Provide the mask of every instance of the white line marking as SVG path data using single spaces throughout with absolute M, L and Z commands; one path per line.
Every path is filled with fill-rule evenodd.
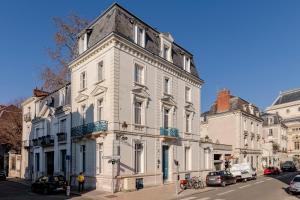
M 255 184 L 259 184 L 264 182 L 266 181 L 259 181 L 257 182 L 253 183 Z
M 271 178 L 267 178 L 266 181 L 273 179 Z
M 188 197 L 181 199 L 182 200 L 193 200 L 197 198 L 198 197 Z
M 211 198 L 209 197 L 203 197 L 205 198 L 196 199 L 199 200 L 209 200 Z
M 248 185 L 246 185 L 239 187 L 240 189 L 245 188 L 251 186 L 249 183 Z
M 236 190 L 230 190 L 225 192 L 217 194 L 216 195 L 220 196 L 234 191 Z

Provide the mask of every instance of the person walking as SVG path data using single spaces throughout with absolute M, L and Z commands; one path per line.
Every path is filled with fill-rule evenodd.
M 80 172 L 80 173 L 77 178 L 78 184 L 78 190 L 79 194 L 81 192 L 83 192 L 84 188 L 85 176 L 84 178 L 83 172 Z

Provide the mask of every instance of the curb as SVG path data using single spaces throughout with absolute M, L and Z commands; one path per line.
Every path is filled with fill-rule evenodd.
M 178 198 L 183 198 L 193 195 L 207 192 L 217 190 L 216 188 L 211 188 L 207 189 L 203 191 L 198 191 L 188 194 L 178 195 Z M 167 200 L 173 200 L 177 199 L 177 196 L 174 196 L 171 198 Z

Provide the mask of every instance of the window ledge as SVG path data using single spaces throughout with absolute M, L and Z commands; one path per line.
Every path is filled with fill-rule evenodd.
M 105 81 L 105 79 L 103 79 L 101 80 L 96 82 L 94 85 L 97 85 Z
M 134 82 L 134 86 L 138 86 L 141 87 L 146 88 L 148 87 L 144 84 L 138 83 L 139 82 Z
M 192 132 L 185 132 L 186 135 L 192 135 Z
M 186 103 L 189 104 L 193 104 L 192 101 L 188 100 L 186 100 Z

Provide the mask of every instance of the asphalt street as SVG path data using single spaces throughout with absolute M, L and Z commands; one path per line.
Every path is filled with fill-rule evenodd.
M 256 180 L 246 182 L 238 183 L 234 185 L 230 185 L 225 187 L 215 187 L 215 190 L 197 194 L 183 198 L 179 197 L 179 199 L 184 200 L 289 200 L 300 199 L 300 195 L 290 195 L 288 192 L 288 188 L 289 184 L 292 179 L 296 174 L 300 174 L 300 172 L 287 172 L 276 176 L 270 176 L 266 177 L 264 176 L 260 177 Z

